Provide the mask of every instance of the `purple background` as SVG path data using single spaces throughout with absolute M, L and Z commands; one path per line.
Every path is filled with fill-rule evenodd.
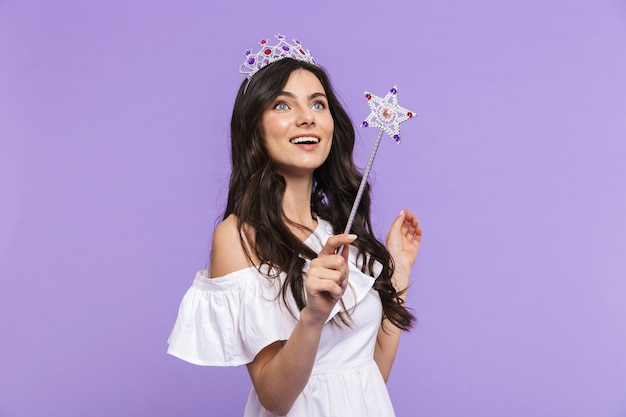
M 401 207 L 414 208 L 423 224 L 424 239 L 408 301 L 419 317 L 419 326 L 403 338 L 389 386 L 399 417 L 521 416 L 626 417 L 626 4 L 624 0 L 411 1 L 259 2 L 151 1 L 3 0 L 0 9 L 0 417 L 83 416 L 237 416 L 242 412 L 250 384 L 245 368 L 196 367 L 164 354 L 181 297 L 207 260 L 212 230 L 224 205 L 228 170 L 228 123 L 234 97 L 242 76 L 238 73 L 243 51 L 277 32 L 299 38 L 329 72 L 357 125 L 369 112 L 362 91 L 383 95 L 397 82 L 401 104 L 419 114 L 401 127 L 405 140 L 398 146 L 384 137 L 374 168 L 374 222 L 381 237 Z M 363 167 L 377 131 L 358 128 L 357 162 Z

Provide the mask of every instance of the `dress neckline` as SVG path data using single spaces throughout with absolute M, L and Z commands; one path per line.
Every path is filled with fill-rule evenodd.
M 333 235 L 332 225 L 327 221 L 323 219 L 318 217 L 317 220 L 317 225 L 313 231 L 303 242 L 306 245 L 317 252 L 323 247 L 322 242 L 325 242 L 326 238 Z

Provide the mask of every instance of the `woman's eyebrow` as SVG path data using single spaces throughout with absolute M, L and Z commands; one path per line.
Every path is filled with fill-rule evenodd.
M 312 93 L 308 98 L 309 100 L 321 97 L 327 98 L 325 93 L 320 92 L 315 92 L 317 93 Z M 282 91 L 277 95 L 280 96 L 286 96 L 290 98 L 295 98 L 295 96 L 293 93 L 286 91 Z

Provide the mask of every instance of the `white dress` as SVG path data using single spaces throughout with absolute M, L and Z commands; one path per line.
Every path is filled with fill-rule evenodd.
M 234 366 L 250 363 L 259 351 L 273 342 L 288 339 L 297 321 L 286 308 L 279 293 L 282 280 L 269 280 L 253 266 L 218 278 L 209 278 L 207 270 L 198 272 L 192 285 L 182 300 L 176 322 L 168 340 L 168 353 L 194 364 L 210 366 Z M 342 308 L 338 302 L 323 329 L 315 363 L 309 381 L 287 415 L 293 417 L 355 417 L 366 416 L 389 417 L 395 416 L 383 378 L 373 358 L 377 334 L 381 323 L 382 307 L 379 295 L 372 287 L 375 279 L 361 272 L 355 263 L 356 250 L 351 246 L 349 286 L 342 298 L 353 322 L 351 328 L 337 326 L 329 321 Z M 332 226 L 320 218 L 316 231 L 304 242 L 318 253 L 333 232 Z M 245 407 L 244 417 L 265 417 L 274 415 L 263 408 L 253 388 Z M 298 309 L 291 299 L 290 306 L 295 315 L 299 317 Z

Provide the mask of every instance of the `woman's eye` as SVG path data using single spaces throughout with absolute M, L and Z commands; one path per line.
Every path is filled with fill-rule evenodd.
M 278 103 L 274 106 L 274 109 L 279 110 L 287 110 L 288 108 L 287 104 L 282 102 Z
M 313 104 L 313 108 L 317 110 L 322 110 L 326 108 L 326 107 L 325 103 L 321 102 L 317 102 Z

